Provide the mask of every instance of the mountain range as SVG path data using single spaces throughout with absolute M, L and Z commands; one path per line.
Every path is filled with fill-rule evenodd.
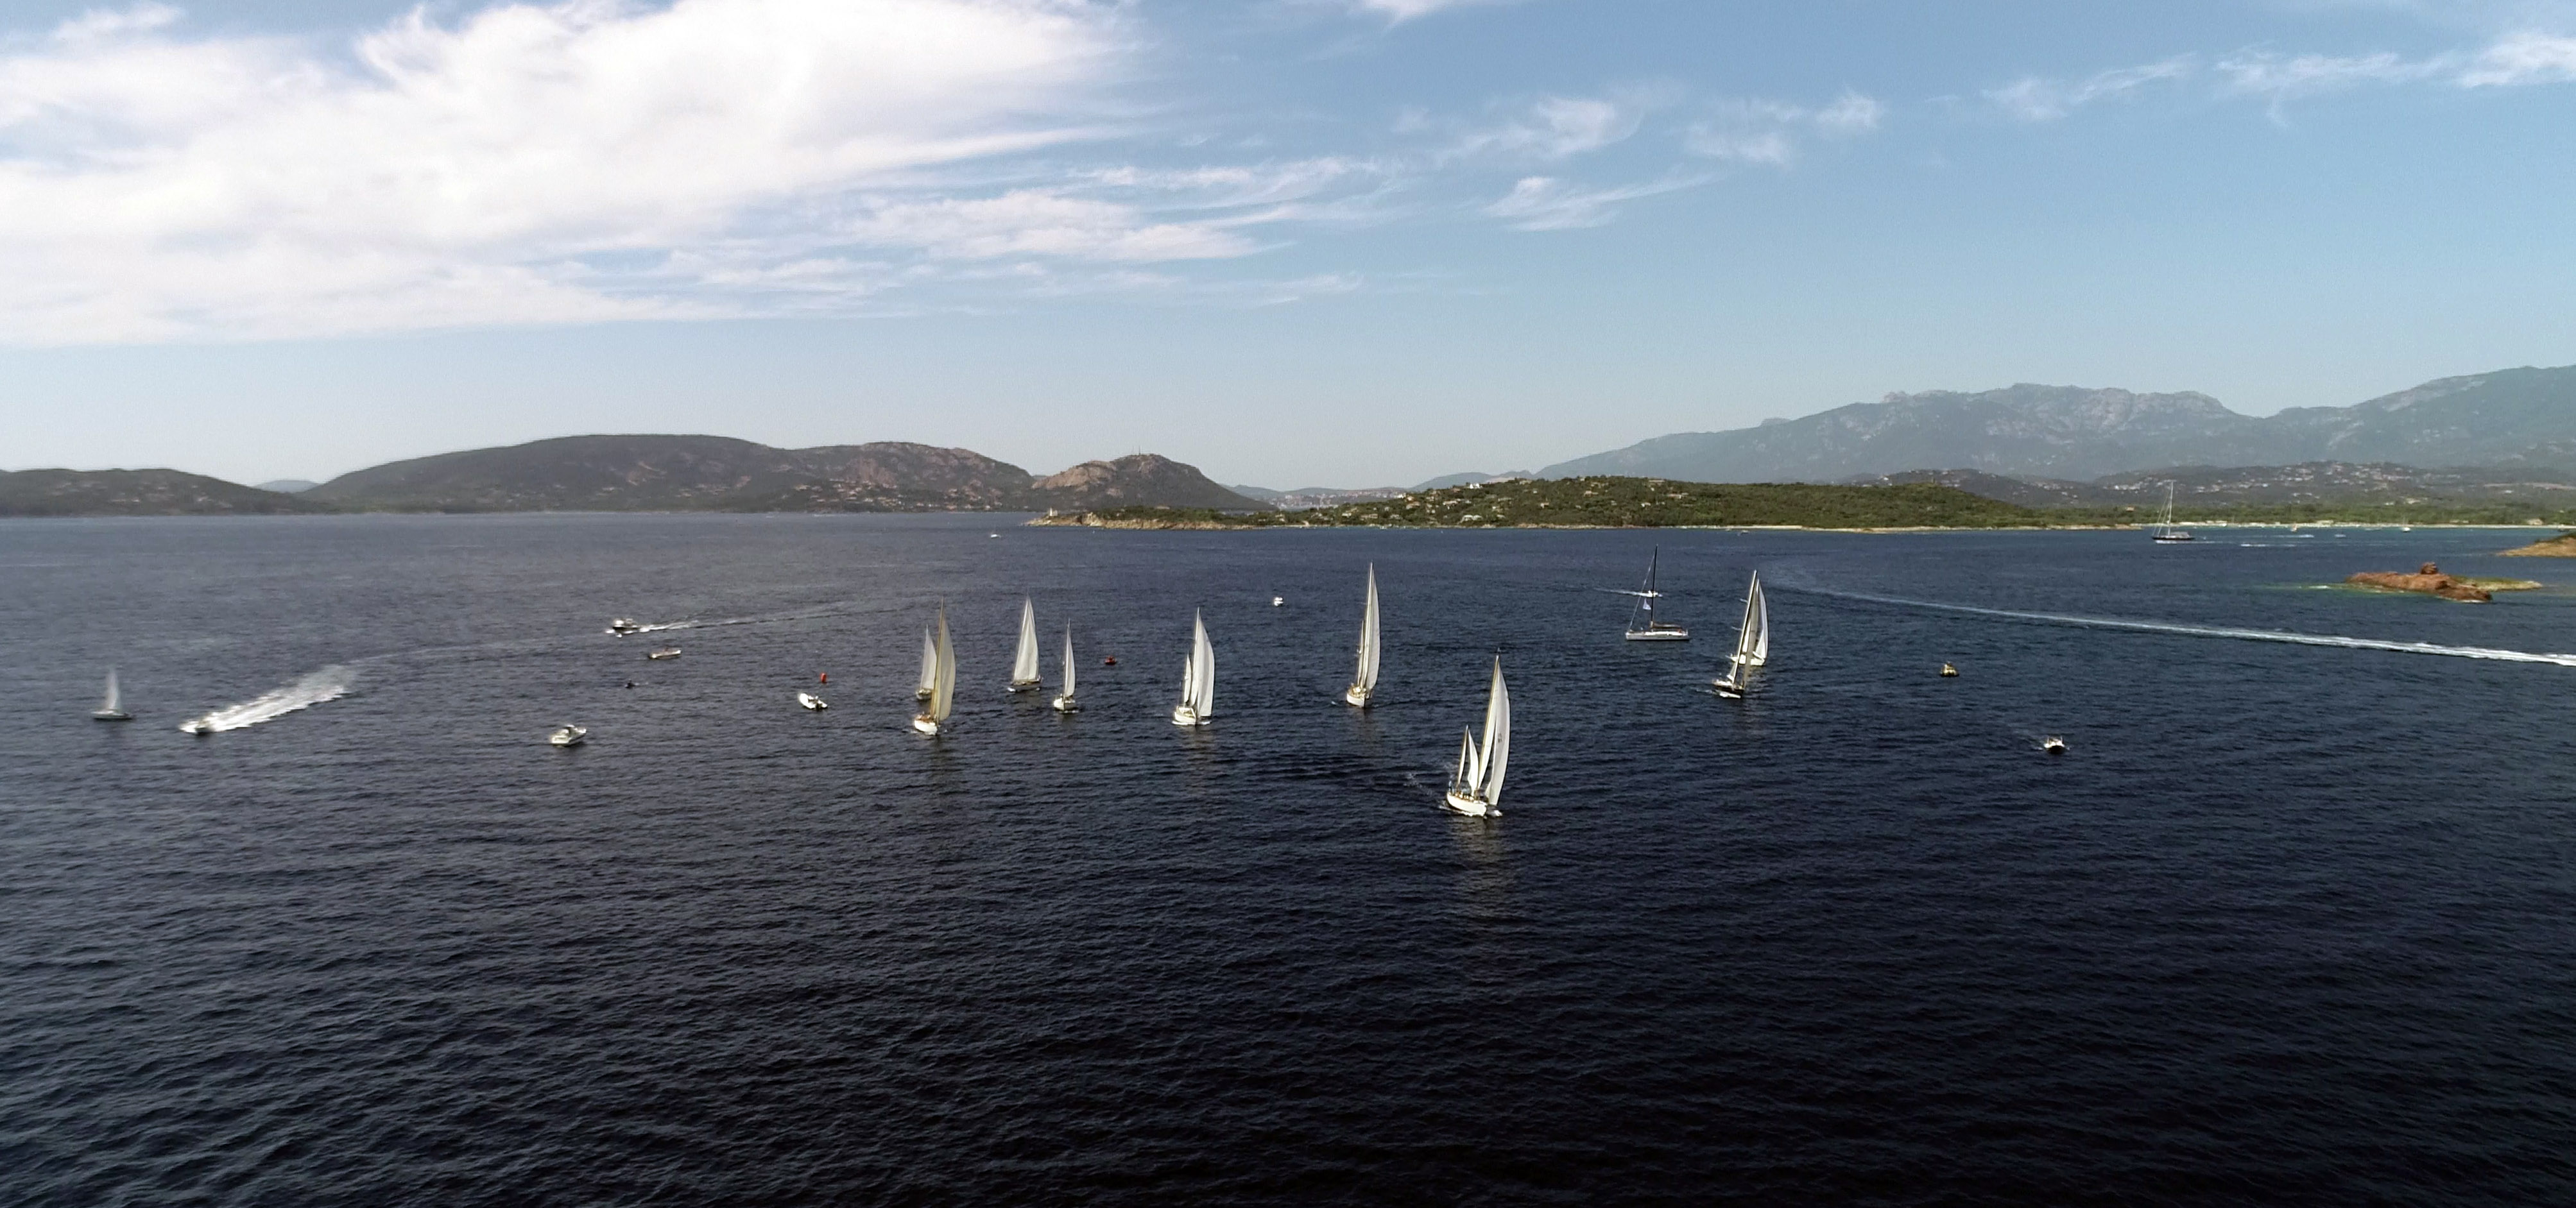
M 2291 408 L 2266 417 L 2245 416 L 2198 392 L 2141 394 L 2121 389 L 2026 384 L 1974 393 L 1944 391 L 1889 395 L 1877 403 L 1856 403 L 1808 416 L 1728 431 L 1673 434 L 1544 467 L 1538 476 L 1636 475 L 1705 482 L 1839 481 L 1936 467 L 2071 481 L 2178 466 L 2284 466 L 2305 463 L 2392 463 L 2422 467 L 2576 464 L 2576 367 L 2514 369 L 2442 379 L 2346 407 Z

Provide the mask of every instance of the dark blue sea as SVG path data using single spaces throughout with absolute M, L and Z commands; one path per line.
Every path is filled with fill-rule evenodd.
M 2576 665 L 2206 636 L 2193 628 L 2274 630 L 2484 651 L 2576 652 L 2576 562 L 2488 557 L 2522 532 L 2234 530 L 2171 548 L 2132 533 L 1373 532 L 1141 533 L 1019 528 L 1010 517 L 562 516 L 7 521 L 0 539 L 0 1203 L 16 1205 L 1029 1204 L 2570 1204 L 2576 1188 Z M 1436 801 L 1498 651 L 1518 716 L 1502 818 L 1471 822 Z M 1073 624 L 1087 711 L 1066 719 L 1003 689 L 1022 594 L 1034 596 L 1052 681 L 1061 626 Z M 2480 606 L 2319 586 L 2423 562 L 2553 584 Z M 961 707 L 937 741 L 907 730 L 920 630 L 944 600 L 958 636 Z M 1740 705 L 1707 692 L 1753 569 L 1771 591 L 1772 663 Z M 1385 597 L 1383 704 L 1364 715 L 1339 705 L 1370 564 Z M 1218 652 L 1218 721 L 1198 733 L 1168 723 L 1194 609 Z M 1669 616 L 1700 631 L 1687 646 L 1623 643 L 1626 598 L 1658 545 Z M 2174 625 L 2143 632 L 1935 609 L 1856 596 Z M 135 722 L 87 717 L 112 663 Z M 182 720 L 266 699 L 211 736 L 181 734 Z M 602 630 L 617 615 L 687 626 L 621 639 Z M 549 748 L 555 722 L 587 725 L 588 746 Z

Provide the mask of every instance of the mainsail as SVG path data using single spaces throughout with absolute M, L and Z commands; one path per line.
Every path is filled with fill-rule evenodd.
M 1378 594 L 1372 564 L 1368 571 L 1363 619 L 1357 653 L 1357 664 L 1354 680 L 1344 696 L 1348 703 L 1365 706 L 1378 680 L 1380 660 L 1380 611 Z
M 1511 715 L 1509 696 L 1497 656 L 1493 667 L 1484 741 L 1478 755 L 1479 775 L 1477 784 L 1478 794 L 1489 806 L 1498 804 L 1507 766 L 1510 741 Z
M 1194 614 L 1194 633 L 1191 660 L 1190 704 L 1201 720 L 1212 718 L 1214 711 L 1215 677 L 1213 651 L 1201 616 Z
M 1071 628 L 1068 622 L 1065 632 L 1062 656 L 1062 686 L 1060 697 L 1064 699 L 1074 698 L 1076 685 L 1076 668 Z
M 936 643 L 932 631 L 926 627 L 924 631 L 920 671 L 916 692 L 916 699 L 925 702 L 930 700 L 935 691 L 937 678 L 938 658 Z
M 1038 639 L 1035 627 L 1033 601 L 1024 596 L 1024 604 L 1010 685 L 1014 691 L 1025 691 L 1042 683 Z
M 1762 666 L 1766 664 L 1769 640 L 1767 610 L 1767 598 L 1760 585 L 1758 572 L 1754 572 L 1749 591 L 1749 610 L 1755 634 L 1748 661 L 1750 666 Z
M 953 708 L 956 668 L 949 628 L 942 604 L 937 619 L 933 650 L 934 666 L 932 692 L 925 715 L 932 721 L 945 723 Z
M 107 674 L 103 698 L 97 710 L 99 714 L 106 715 L 120 713 L 121 696 L 117 672 L 112 667 Z

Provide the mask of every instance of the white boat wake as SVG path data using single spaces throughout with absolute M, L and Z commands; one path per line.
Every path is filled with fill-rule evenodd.
M 1798 589 L 1814 594 L 1901 607 L 1925 609 L 2050 624 L 2236 640 L 2256 641 L 2576 667 L 2576 654 L 2538 653 L 2506 649 L 2456 646 L 2246 628 L 2189 625 L 2150 621 L 2008 610 L 1808 587 Z
M 307 674 L 294 682 L 248 701 L 220 708 L 182 724 L 180 730 L 192 733 L 220 732 L 241 729 L 347 695 L 359 676 L 352 667 L 335 664 Z

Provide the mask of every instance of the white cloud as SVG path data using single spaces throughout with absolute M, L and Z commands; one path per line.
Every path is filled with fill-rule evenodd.
M 1984 96 L 2007 114 L 2022 121 L 2039 122 L 2060 119 L 2079 108 L 2104 100 L 2123 99 L 2150 85 L 2181 80 L 2191 75 L 2196 67 L 2191 56 L 2180 56 L 2152 63 L 2100 72 L 2078 81 L 2061 81 L 2029 76 L 2004 87 L 1987 91 Z
M 1391 23 L 1410 21 L 1439 11 L 1473 5 L 1499 2 L 1499 0 L 1350 0 L 1350 6 L 1355 12 L 1384 18 Z
M 1647 86 L 1595 97 L 1548 96 L 1514 109 L 1503 120 L 1459 132 L 1441 157 L 1445 159 L 1503 159 L 1529 163 L 1552 162 L 1602 149 L 1634 137 L 1649 113 L 1672 102 L 1672 89 Z M 1418 115 L 1404 123 L 1409 128 L 1439 128 Z
M 2270 97 L 2276 102 L 2374 84 L 2406 83 L 2426 79 L 2443 73 L 2448 65 L 2442 58 L 2410 61 L 2388 52 L 2357 56 L 2305 55 L 2283 56 L 2265 52 L 2246 52 L 2220 61 L 2215 65 L 2225 92 Z
M 2576 82 L 2576 38 L 2532 32 L 2511 35 L 2486 48 L 2457 78 L 2462 87 L 2510 86 L 2549 83 Z
M 1535 176 L 1519 179 L 1508 194 L 1485 207 L 1486 214 L 1504 219 L 1517 230 L 1544 231 L 1599 227 L 1613 220 L 1618 203 L 1686 188 L 1705 182 L 1699 179 L 1676 179 L 1604 189 L 1584 189 L 1554 177 Z
M 1022 255 L 1129 261 L 1241 254 L 1241 237 L 1042 189 L 978 199 L 938 198 L 929 174 L 979 159 L 1098 136 L 1083 119 L 1119 75 L 1125 50 L 1118 9 L 1069 0 L 681 0 L 657 8 L 617 0 L 494 5 L 444 25 L 417 11 L 341 50 L 244 36 L 182 37 L 176 11 L 158 4 L 85 16 L 0 52 L 0 341 L 65 342 L 288 335 L 715 313 L 740 303 L 708 288 L 850 260 L 817 245 L 831 239 L 923 249 L 938 257 Z M 726 263 L 732 276 L 687 280 L 688 265 Z M 810 221 L 815 212 L 856 215 L 839 223 Z
M 1857 136 L 1876 130 L 1886 113 L 1884 104 L 1862 94 L 1848 92 L 1821 109 L 1773 100 L 1734 100 L 1713 105 L 1685 134 L 1685 147 L 1696 156 L 1741 163 L 1783 167 L 1796 158 L 1802 139 L 1812 134 L 1832 138 Z

